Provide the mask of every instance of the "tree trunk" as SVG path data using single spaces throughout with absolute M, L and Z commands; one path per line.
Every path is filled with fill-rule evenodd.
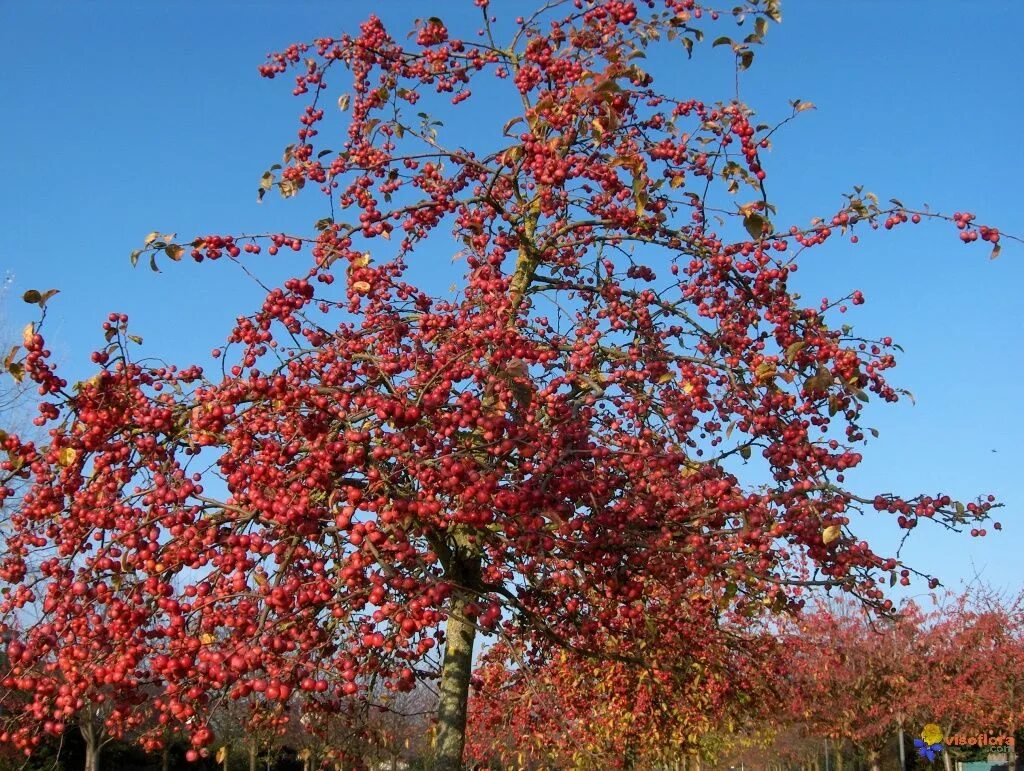
M 949 752 L 947 746 L 941 754 L 945 771 L 953 771 L 953 760 Z
M 476 628 L 474 624 L 463 616 L 467 600 L 463 595 L 455 595 L 446 625 L 446 644 L 440 686 L 440 696 L 438 706 L 438 728 L 436 736 L 435 767 L 438 771 L 458 771 L 462 768 L 468 700 L 468 694 L 472 669 L 472 659 Z
M 870 771 L 881 771 L 879 757 L 879 753 L 874 750 L 869 750 L 867 754 Z
M 903 726 L 901 721 L 898 730 L 898 739 L 899 765 L 900 771 L 906 771 L 905 738 Z
M 249 771 L 257 771 L 257 751 L 258 749 L 255 741 L 251 741 L 248 748 L 249 754 Z
M 91 714 L 89 722 L 83 722 L 80 726 L 80 731 L 84 741 L 86 751 L 85 756 L 84 771 L 99 771 L 100 765 L 100 760 L 101 746 L 96 733 L 95 727 L 91 720 Z
M 85 771 L 99 771 L 100 765 L 100 749 L 96 746 L 92 745 L 87 742 L 86 747 L 85 763 L 84 767 Z
M 170 771 L 170 750 L 169 745 L 166 741 L 161 752 L 161 767 L 162 771 Z
M 836 771 L 844 771 L 844 765 L 843 746 L 841 742 L 837 742 L 835 750 L 835 765 Z

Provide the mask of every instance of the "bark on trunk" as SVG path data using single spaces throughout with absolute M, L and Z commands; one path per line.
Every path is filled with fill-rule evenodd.
M 941 755 L 943 760 L 943 764 L 945 771 L 953 771 L 953 761 L 947 749 L 947 751 L 942 752 Z
M 248 748 L 249 754 L 249 771 L 257 771 L 257 747 L 255 742 L 250 743 Z
M 463 616 L 467 600 L 462 596 L 455 596 L 446 626 L 446 641 L 438 707 L 438 726 L 435 751 L 435 768 L 439 771 L 458 771 L 462 768 L 468 700 L 468 694 L 472 669 L 472 660 L 476 629 L 475 625 Z
M 161 754 L 161 767 L 162 771 L 170 771 L 170 748 L 166 742 L 162 749 Z
M 94 725 L 90 722 L 84 723 L 80 726 L 80 731 L 84 740 L 86 753 L 85 756 L 84 771 L 99 771 L 101 747 L 97 737 Z
M 879 753 L 873 750 L 868 752 L 868 760 L 870 771 L 880 771 Z

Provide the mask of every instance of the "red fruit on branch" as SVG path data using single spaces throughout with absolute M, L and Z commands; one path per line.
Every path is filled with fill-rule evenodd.
M 986 520 L 992 501 L 961 505 L 943 494 L 859 496 L 844 486 L 844 473 L 861 462 L 865 402 L 900 398 L 885 376 L 895 363 L 890 341 L 859 341 L 832 316 L 847 299 L 806 306 L 788 285 L 800 253 L 849 228 L 903 223 L 910 213 L 856 191 L 842 210 L 806 229 L 774 224 L 761 152 L 770 133 L 742 103 L 709 104 L 663 88 L 643 66 L 644 49 L 662 46 L 682 57 L 702 37 L 690 24 L 703 15 L 694 0 L 577 2 L 550 4 L 499 41 L 488 15 L 479 43 L 459 37 L 439 18 L 418 23 L 411 39 L 394 35 L 373 15 L 352 34 L 321 38 L 272 55 L 260 70 L 267 78 L 295 71 L 295 94 L 308 94 L 296 140 L 259 184 L 288 198 L 315 186 L 331 198 L 330 211 L 307 236 L 207 234 L 183 243 L 154 232 L 132 257 L 242 260 L 261 250 L 307 252 L 307 262 L 226 333 L 218 374 L 136 358 L 126 316 L 110 316 L 95 376 L 68 389 L 35 328 L 9 371 L 38 385 L 47 444 L 6 435 L 2 496 L 10 498 L 0 568 L 6 631 L 23 646 L 10 669 L 18 715 L 8 740 L 30 750 L 47 724 L 59 731 L 83 704 L 104 698 L 128 710 L 133 689 L 159 693 L 151 708 L 205 749 L 213 741 L 205 722 L 223 696 L 329 705 L 367 695 L 370 685 L 401 693 L 421 677 L 440 677 L 436 767 L 456 768 L 461 761 L 474 640 L 478 630 L 603 656 L 668 596 L 681 612 L 655 614 L 668 637 L 699 648 L 712 594 L 736 614 L 799 608 L 808 585 L 836 586 L 885 607 L 884 584 L 897 566 L 849 531 L 851 515 L 873 508 L 909 530 L 925 519 L 957 528 Z M 733 44 L 738 70 L 747 68 L 779 4 L 754 0 L 745 16 L 746 42 Z M 464 259 L 464 281 L 455 295 L 426 292 L 440 252 Z M 471 87 L 501 90 L 510 120 L 472 112 Z M 433 111 L 472 119 L 479 143 L 465 149 Z M 718 220 L 708 207 L 717 190 L 751 201 Z M 327 70 L 335 82 L 349 78 L 336 111 L 324 108 Z M 965 234 L 976 232 L 972 214 L 952 218 Z M 24 609 L 35 602 L 44 609 L 34 624 Z M 638 665 L 644 653 L 634 649 L 619 662 Z

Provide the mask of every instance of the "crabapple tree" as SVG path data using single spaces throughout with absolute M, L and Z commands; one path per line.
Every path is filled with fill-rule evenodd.
M 479 20 L 464 36 L 437 16 L 416 20 L 407 39 L 371 15 L 359 27 L 271 53 L 260 72 L 270 79 L 291 73 L 304 106 L 296 139 L 260 180 L 259 194 L 321 191 L 325 214 L 307 234 L 149 235 L 131 261 L 233 260 L 254 271 L 265 255 L 289 255 L 292 277 L 268 287 L 264 302 L 226 331 L 217 367 L 159 364 L 140 355 L 124 314 L 109 316 L 91 378 L 71 385 L 57 371 L 38 323 L 8 365 L 38 386 L 44 441 L 4 436 L 3 495 L 24 480 L 24 496 L 5 510 L 2 609 L 15 644 L 4 684 L 25 696 L 17 719 L 0 737 L 29 750 L 101 694 L 155 687 L 161 719 L 188 732 L 199 755 L 214 745 L 207 717 L 220 695 L 286 703 L 297 690 L 329 701 L 439 677 L 437 765 L 447 770 L 461 763 L 474 640 L 479 630 L 600 654 L 623 620 L 640 620 L 656 589 L 683 606 L 700 593 L 727 596 L 731 611 L 791 608 L 806 585 L 833 585 L 874 604 L 886 604 L 881 582 L 900 567 L 848 531 L 854 512 L 874 513 L 909 531 L 925 520 L 956 528 L 988 518 L 989 499 L 961 504 L 940 490 L 912 496 L 851 490 L 844 475 L 862 461 L 864 404 L 900 398 L 885 376 L 895 362 L 891 339 L 863 340 L 835 317 L 862 294 L 807 306 L 788 287 L 800 254 L 846 233 L 951 220 L 963 241 L 999 243 L 1001 235 L 966 212 L 942 218 L 857 191 L 808 226 L 780 224 L 765 159 L 774 129 L 736 99 L 713 104 L 688 96 L 678 80 L 661 84 L 645 56 L 682 65 L 710 34 L 739 78 L 780 12 L 777 0 L 748 0 L 723 18 L 694 0 L 551 0 L 526 17 L 498 17 L 487 0 L 464 1 Z M 425 289 L 454 254 L 465 270 L 451 293 Z M 42 614 L 30 624 L 22 610 L 35 602 Z
M 671 593 L 652 588 L 641 617 L 621 617 L 599 638 L 579 642 L 585 652 L 541 642 L 529 646 L 519 639 L 490 647 L 477 673 L 476 694 L 470 701 L 468 755 L 479 762 L 497 761 L 500 767 L 535 765 L 557 768 L 661 768 L 683 756 L 715 756 L 718 745 L 766 719 L 782 705 L 775 685 L 784 679 L 783 657 L 775 637 L 750 614 L 732 614 L 727 591 L 688 596 L 684 605 Z M 630 659 L 645 662 L 637 667 Z M 604 655 L 592 655 L 596 647 Z

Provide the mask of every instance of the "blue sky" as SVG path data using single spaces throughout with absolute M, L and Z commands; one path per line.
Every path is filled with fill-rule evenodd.
M 262 81 L 255 71 L 268 51 L 349 28 L 374 10 L 403 34 L 401 19 L 437 13 L 454 29 L 476 29 L 470 2 L 345 1 L 336 3 L 144 2 L 7 3 L 0 6 L 0 42 L 6 61 L 0 83 L 3 182 L 0 186 L 0 272 L 13 274 L 16 295 L 29 288 L 60 288 L 48 322 L 53 346 L 72 379 L 88 371 L 88 352 L 100 343 L 100 324 L 112 309 L 130 314 L 134 331 L 146 338 L 146 353 L 182 363 L 205 359 L 237 315 L 252 309 L 260 293 L 229 264 L 170 264 L 160 275 L 128 265 L 128 255 L 152 229 L 192 235 L 212 232 L 309 231 L 326 203 L 311 191 L 294 200 L 256 203 L 257 180 L 294 136 L 295 120 L 305 103 L 290 96 L 290 78 Z M 840 194 L 858 183 L 880 195 L 948 211 L 968 209 L 1006 232 L 1024 233 L 1017 183 L 1024 174 L 1018 136 L 1024 118 L 1017 36 L 1024 22 L 1024 6 L 1014 2 L 833 2 L 785 0 L 783 15 L 741 83 L 741 96 L 769 123 L 787 116 L 794 97 L 817 105 L 781 132 L 766 162 L 771 195 L 780 208 L 780 219 L 801 224 L 840 205 Z M 904 555 L 909 563 L 938 574 L 952 588 L 976 572 L 1000 587 L 1024 585 L 1024 487 L 1018 467 L 1024 415 L 1021 408 L 1024 248 L 1008 244 L 994 262 L 981 244 L 963 247 L 950 227 L 923 226 L 811 251 L 796 285 L 809 299 L 861 289 L 869 301 L 848 318 L 864 335 L 890 335 L 907 350 L 892 378 L 917 396 L 917 405 L 871 406 L 869 414 L 880 433 L 851 481 L 864 492 L 995 493 L 1005 504 L 1002 533 L 978 541 L 921 527 Z M 674 91 L 710 100 L 733 95 L 729 53 L 705 46 L 692 61 L 658 61 L 675 78 Z M 9 298 L 5 313 L 15 333 L 31 312 Z M 893 531 L 866 521 L 853 529 L 887 543 Z M 515 16 L 533 3 L 495 0 L 498 15 Z M 440 285 L 459 279 L 454 266 Z M 482 99 L 476 108 L 502 109 Z

